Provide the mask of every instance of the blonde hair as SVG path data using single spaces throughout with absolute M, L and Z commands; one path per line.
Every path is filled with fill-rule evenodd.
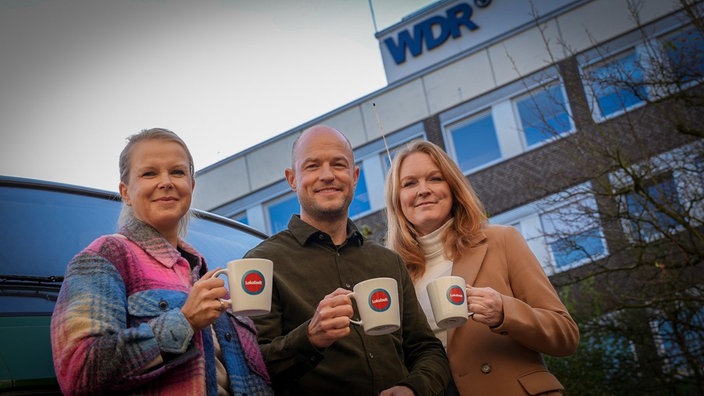
M 134 147 L 137 143 L 148 140 L 160 140 L 177 143 L 183 148 L 187 155 L 189 166 L 189 174 L 192 180 L 194 177 L 194 164 L 192 156 L 185 142 L 175 133 L 169 130 L 161 128 L 153 128 L 143 130 L 128 137 L 126 146 L 123 149 L 119 157 L 119 165 L 120 181 L 126 185 L 129 183 L 129 175 L 131 155 Z M 135 221 L 134 215 L 131 207 L 123 203 L 121 212 L 118 219 L 118 225 L 123 226 Z M 178 234 L 181 238 L 185 237 L 188 227 L 191 213 L 190 211 L 179 220 L 179 230 Z
M 396 154 L 387 177 L 385 195 L 387 219 L 387 234 L 386 243 L 388 247 L 400 254 L 414 280 L 418 279 L 424 274 L 426 265 L 424 252 L 417 241 L 418 235 L 414 227 L 403 214 L 400 201 L 400 169 L 403 162 L 410 154 L 417 153 L 427 154 L 440 170 L 451 191 L 453 203 L 451 210 L 451 216 L 454 220 L 452 226 L 447 229 L 442 237 L 446 254 L 451 260 L 459 258 L 464 250 L 479 243 L 481 239 L 480 230 L 487 224 L 487 217 L 482 203 L 472 188 L 469 182 L 455 163 L 439 146 L 427 141 L 417 141 L 411 143 Z

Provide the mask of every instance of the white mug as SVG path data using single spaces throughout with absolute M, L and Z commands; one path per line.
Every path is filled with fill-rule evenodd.
M 360 320 L 350 320 L 354 324 L 362 326 L 366 334 L 371 335 L 381 335 L 393 332 L 400 328 L 400 319 L 397 282 L 394 278 L 375 278 L 363 281 L 355 285 L 352 293 L 348 294 L 354 298 L 359 312 Z
M 457 276 L 444 276 L 436 279 L 427 285 L 427 290 L 435 320 L 438 327 L 444 329 L 462 326 L 468 319 L 468 310 L 466 302 L 465 280 L 461 277 Z
M 230 310 L 237 315 L 248 316 L 256 316 L 263 315 L 270 312 L 271 306 L 273 263 L 271 260 L 259 258 L 244 258 L 228 262 L 227 267 L 216 272 L 213 276 L 227 275 L 230 295 L 230 300 L 222 299 L 230 304 Z

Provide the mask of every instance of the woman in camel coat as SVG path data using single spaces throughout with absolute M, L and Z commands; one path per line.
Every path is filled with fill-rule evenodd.
M 575 352 L 579 338 L 578 329 L 525 240 L 515 228 L 488 224 L 482 204 L 459 169 L 444 151 L 429 141 L 414 142 L 395 156 L 386 184 L 388 227 L 387 244 L 403 257 L 412 276 L 419 300 L 435 333 L 446 347 L 454 382 L 445 394 L 528 395 L 561 394 L 564 389 L 556 377 L 547 370 L 541 355 L 566 356 Z M 466 297 L 470 320 L 458 328 L 440 329 L 434 320 L 426 287 L 432 280 L 445 275 L 461 276 L 467 284 Z

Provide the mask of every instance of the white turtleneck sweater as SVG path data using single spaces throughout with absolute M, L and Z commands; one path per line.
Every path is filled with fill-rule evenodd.
M 427 290 L 427 285 L 432 281 L 439 277 L 451 275 L 453 262 L 446 257 L 443 246 L 442 234 L 453 223 L 453 219 L 450 219 L 438 229 L 429 234 L 419 237 L 418 241 L 425 254 L 426 264 L 426 270 L 422 277 L 415 282 L 415 289 L 418 300 L 426 316 L 430 326 L 437 338 L 441 340 L 444 347 L 447 348 L 447 330 L 440 329 L 435 322 Z

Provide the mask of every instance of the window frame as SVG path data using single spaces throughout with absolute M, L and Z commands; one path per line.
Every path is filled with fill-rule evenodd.
M 583 65 L 580 68 L 580 79 L 588 101 L 594 121 L 598 123 L 615 118 L 641 107 L 647 104 L 647 100 L 652 96 L 647 83 L 648 68 L 642 68 L 643 64 L 640 61 L 643 54 L 643 44 L 638 44 L 629 46 L 607 54 Z M 604 114 L 603 109 L 593 85 L 594 83 L 590 75 L 590 70 L 597 68 L 601 69 L 613 64 L 617 60 L 622 59 L 632 53 L 634 60 L 634 67 L 638 71 L 642 81 L 640 83 L 644 90 L 643 94 L 644 98 L 639 98 L 631 92 L 627 88 L 615 87 L 611 85 L 608 87 L 618 91 L 614 93 L 619 100 L 621 97 L 619 92 L 624 91 L 640 100 L 625 106 L 622 99 L 620 108 L 608 114 Z M 616 72 L 621 72 L 620 64 Z
M 554 195 L 546 199 L 547 203 L 539 215 L 541 222 L 543 236 L 551 259 L 551 263 L 557 272 L 563 272 L 609 256 L 608 246 L 601 223 L 601 217 L 598 211 L 598 205 L 596 201 L 596 197 L 591 193 L 587 191 L 587 184 L 571 189 L 566 192 Z M 601 251 L 593 251 L 585 252 L 583 257 L 562 265 L 558 264 L 560 260 L 552 248 L 554 243 L 558 243 L 567 239 L 578 238 L 582 236 L 582 232 L 569 234 L 571 238 L 554 238 L 546 234 L 546 229 L 545 222 L 548 215 L 563 210 L 569 211 L 574 207 L 580 207 L 590 205 L 589 210 L 594 211 L 589 215 L 596 217 L 585 223 L 591 226 L 588 230 L 596 230 L 596 235 L 586 236 L 589 238 L 595 238 L 601 241 Z M 585 251 L 581 245 L 579 249 L 575 249 L 562 256 L 567 256 L 576 252 Z M 556 232 L 564 232 L 562 229 Z
M 564 83 L 561 78 L 543 82 L 537 87 L 532 88 L 526 92 L 520 94 L 513 97 L 511 101 L 515 118 L 520 131 L 520 135 L 524 150 L 527 151 L 558 140 L 572 133 L 576 132 L 576 129 L 569 100 Z M 534 101 L 535 93 L 543 93 L 547 92 L 557 85 L 564 103 L 555 103 L 556 106 L 562 106 L 567 118 L 568 128 L 565 130 L 547 137 L 535 143 L 529 143 L 526 134 L 526 128 L 523 121 L 519 107 L 519 103 L 523 99 Z
M 631 171 L 640 174 L 647 172 L 655 179 L 666 177 L 671 177 L 675 187 L 675 191 L 680 200 L 679 204 L 688 210 L 690 217 L 688 221 L 697 226 L 704 225 L 699 219 L 704 219 L 704 179 L 699 172 L 699 167 L 704 164 L 698 162 L 704 147 L 704 141 L 698 141 L 680 147 L 650 158 L 634 165 Z M 629 219 L 621 219 L 621 226 L 624 233 L 632 244 L 639 241 L 652 242 L 666 236 L 660 233 L 644 237 L 636 233 Z M 612 194 L 629 189 L 632 184 L 626 172 L 621 169 L 608 175 L 612 189 Z M 626 194 L 621 194 L 615 197 L 620 211 L 627 211 Z M 678 225 L 671 230 L 672 234 L 683 231 L 683 227 Z
M 447 149 L 453 159 L 458 165 L 463 173 L 466 175 L 473 173 L 505 160 L 506 157 L 502 149 L 498 131 L 494 120 L 493 107 L 490 106 L 455 120 L 446 124 L 443 128 L 445 131 Z M 453 135 L 455 131 L 452 129 L 462 126 L 466 126 L 486 117 L 488 117 L 492 124 L 494 136 L 496 139 L 496 146 L 499 156 L 488 161 L 465 169 L 462 164 L 460 153 L 454 139 Z
M 660 45 L 657 49 L 662 52 L 662 59 L 666 60 L 668 71 L 671 75 L 675 74 L 673 62 L 667 47 L 675 38 L 684 35 L 698 35 L 699 37 L 702 51 L 697 54 L 703 58 L 701 63 L 699 65 L 699 70 L 696 71 L 701 74 L 700 79 L 698 80 L 694 78 L 677 84 L 680 88 L 685 89 L 698 84 L 704 81 L 704 54 L 704 36 L 694 25 L 687 25 L 671 31 L 670 31 L 659 36 L 657 40 Z M 696 48 L 695 51 L 701 48 Z
M 572 262 L 566 265 L 558 266 L 554 255 L 541 217 L 547 213 L 569 206 L 583 204 L 584 201 L 593 200 L 596 206 L 596 198 L 590 191 L 591 183 L 587 182 L 503 213 L 490 217 L 490 224 L 511 224 L 519 230 L 526 240 L 531 250 L 535 255 L 548 276 L 567 271 L 609 256 L 609 247 L 604 232 L 599 213 L 595 212 L 596 217 L 593 221 L 598 229 L 598 235 L 602 243 L 603 251 Z
M 468 175 L 510 159 L 541 146 L 543 144 L 528 145 L 525 138 L 514 100 L 519 97 L 544 88 L 546 85 L 560 84 L 571 128 L 570 133 L 564 133 L 555 139 L 560 139 L 567 135 L 576 131 L 573 118 L 570 99 L 557 67 L 553 65 L 544 69 L 474 98 L 462 104 L 437 114 L 448 155 L 461 167 L 463 174 Z M 452 135 L 452 127 L 468 121 L 475 117 L 481 116 L 485 112 L 490 111 L 500 154 L 498 158 L 470 169 L 462 169 L 461 163 L 456 144 Z

